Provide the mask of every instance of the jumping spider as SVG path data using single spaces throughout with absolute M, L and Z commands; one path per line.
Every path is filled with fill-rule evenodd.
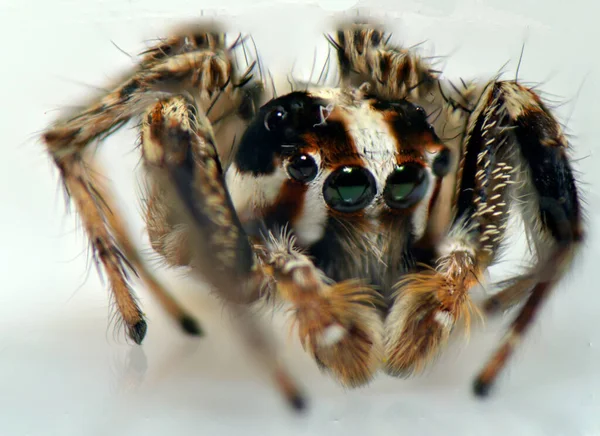
M 497 258 L 503 241 L 511 203 L 520 208 L 534 251 L 535 267 L 506 283 L 506 288 L 486 301 L 483 309 L 490 314 L 524 302 L 504 341 L 475 380 L 475 393 L 485 395 L 554 285 L 570 265 L 583 236 L 580 202 L 567 153 L 568 145 L 557 121 L 535 92 L 514 80 L 464 83 L 459 88 L 446 81 L 413 51 L 390 44 L 387 35 L 374 26 L 350 23 L 328 38 L 338 59 L 340 86 L 332 88 L 315 83 L 267 101 L 261 77 L 237 70 L 234 54 L 244 39 L 227 46 L 224 33 L 210 28 L 185 30 L 146 51 L 136 69 L 119 86 L 74 116 L 59 121 L 43 134 L 44 141 L 77 208 L 96 255 L 108 277 L 115 301 L 131 338 L 140 344 L 146 332 L 146 323 L 126 279 L 127 268 L 134 268 L 188 333 L 201 333 L 197 322 L 158 285 L 127 238 L 117 212 L 110 209 L 110 196 L 87 166 L 83 153 L 92 141 L 103 139 L 134 117 L 140 119 L 142 157 L 148 180 L 144 214 L 152 247 L 171 266 L 192 266 L 238 311 L 256 299 L 271 297 L 291 305 L 301 342 L 321 366 L 348 387 L 366 384 L 380 368 L 393 375 L 408 376 L 432 362 L 460 320 L 468 326 L 472 312 L 478 312 L 469 294 Z M 296 387 L 271 354 L 275 378 L 293 404 L 302 405 Z M 260 350 L 269 350 L 260 333 L 249 327 Z

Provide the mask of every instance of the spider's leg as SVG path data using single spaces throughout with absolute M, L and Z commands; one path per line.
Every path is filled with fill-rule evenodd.
M 298 409 L 303 407 L 304 400 L 298 388 L 279 361 L 272 343 L 251 316 L 250 309 L 242 303 L 255 299 L 258 295 L 262 279 L 253 249 L 234 209 L 227 189 L 210 122 L 189 97 L 177 96 L 158 102 L 142 121 L 142 144 L 144 161 L 150 177 L 166 191 L 166 198 L 171 199 L 170 207 L 179 217 L 179 223 L 185 227 L 187 249 L 190 254 L 190 264 L 203 279 L 207 280 L 235 314 L 234 319 L 241 325 L 239 330 L 256 355 L 273 376 L 280 389 L 292 406 Z
M 173 319 L 177 321 L 185 332 L 194 335 L 202 335 L 203 331 L 196 319 L 185 310 L 161 284 L 152 272 L 145 264 L 139 252 L 132 242 L 112 194 L 104 184 L 102 180 L 93 175 L 102 173 L 97 162 L 92 162 L 93 171 L 89 173 L 92 180 L 92 184 L 103 200 L 99 205 L 102 209 L 106 222 L 120 249 L 125 259 L 165 310 Z
M 480 282 L 484 272 L 495 258 L 506 229 L 510 199 L 518 168 L 513 137 L 511 135 L 505 106 L 498 100 L 488 99 L 492 88 L 487 88 L 470 117 L 462 147 L 465 151 L 459 161 L 457 190 L 454 201 L 455 217 L 449 231 L 434 247 L 432 267 L 406 276 L 398 283 L 397 299 L 388 316 L 386 326 L 386 350 L 388 358 L 388 371 L 394 374 L 404 374 L 423 368 L 438 352 L 449 336 L 457 321 L 463 319 L 468 329 L 472 312 L 477 310 L 469 296 L 470 290 Z
M 363 24 L 352 24 L 344 27 L 337 32 L 336 37 L 328 37 L 336 50 L 342 83 L 346 85 L 360 86 L 365 83 L 369 83 L 372 87 L 371 91 L 383 98 L 399 99 L 409 97 L 422 97 L 436 89 L 439 74 L 413 50 L 388 44 L 390 35 L 375 27 Z
M 478 104 L 483 110 L 496 112 L 503 117 L 498 119 L 508 130 L 505 134 L 518 157 L 517 162 L 524 162 L 520 168 L 517 193 L 526 227 L 536 251 L 536 265 L 527 273 L 513 282 L 506 292 L 501 294 L 498 301 L 506 300 L 513 301 L 519 297 L 526 298 L 525 303 L 518 313 L 502 343 L 476 379 L 474 387 L 476 395 L 486 395 L 493 383 L 555 285 L 570 267 L 573 259 L 584 238 L 581 207 L 576 183 L 568 156 L 568 144 L 559 124 L 537 95 L 531 90 L 515 82 L 498 82 L 490 85 Z M 471 136 L 477 135 L 476 128 L 479 120 L 472 131 Z M 488 301 L 487 308 L 495 306 Z
M 294 245 L 294 238 L 284 233 L 278 236 L 270 234 L 258 251 L 261 260 L 266 289 L 276 298 L 290 304 L 301 343 L 312 355 L 322 369 L 328 370 L 336 376 L 340 382 L 347 386 L 358 386 L 368 382 L 380 366 L 382 355 L 382 325 L 377 305 L 382 303 L 379 294 L 359 280 L 351 280 L 333 283 Z
M 147 327 L 141 311 L 127 282 L 126 270 L 131 264 L 123 253 L 125 242 L 118 240 L 118 232 L 111 232 L 105 204 L 84 161 L 84 151 L 91 141 L 108 135 L 120 127 L 131 118 L 140 114 L 160 96 L 175 89 L 197 91 L 200 99 L 208 99 L 224 88 L 235 86 L 232 76 L 232 67 L 228 50 L 200 49 L 196 51 L 188 51 L 151 62 L 136 71 L 120 85 L 77 115 L 58 122 L 44 133 L 43 138 L 48 150 L 59 169 L 65 186 L 72 199 L 81 218 L 95 253 L 106 271 L 117 306 L 130 336 L 136 343 L 140 343 L 144 337 Z M 181 322 L 190 318 L 186 316 Z

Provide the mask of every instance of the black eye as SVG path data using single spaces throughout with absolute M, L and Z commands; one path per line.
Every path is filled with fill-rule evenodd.
M 388 206 L 395 209 L 403 209 L 411 206 L 417 203 L 425 196 L 429 183 L 425 168 L 419 164 L 408 162 L 409 163 L 397 166 L 387 178 L 383 194 L 383 198 Z
M 449 172 L 450 168 L 450 152 L 448 148 L 444 148 L 435 158 L 432 165 L 432 169 L 435 175 L 439 177 L 443 177 Z
M 301 182 L 307 182 L 311 181 L 316 177 L 318 170 L 317 164 L 312 157 L 308 155 L 303 154 L 293 157 L 289 162 L 287 168 L 288 174 L 294 179 Z
M 353 212 L 364 208 L 372 201 L 376 193 L 375 181 L 371 173 L 362 167 L 354 166 L 344 166 L 333 173 L 328 177 L 324 185 L 323 190 L 324 199 L 331 208 L 341 212 Z
M 287 113 L 283 107 L 278 106 L 266 114 L 264 122 L 265 128 L 269 131 L 274 131 L 281 126 L 283 122 L 287 117 Z

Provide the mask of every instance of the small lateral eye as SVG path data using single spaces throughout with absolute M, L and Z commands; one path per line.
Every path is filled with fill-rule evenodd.
M 450 169 L 450 151 L 448 148 L 444 148 L 435 158 L 432 165 L 432 169 L 435 175 L 439 177 L 443 177 L 447 175 Z
M 279 106 L 269 111 L 265 117 L 264 123 L 265 127 L 268 131 L 274 131 L 278 129 L 282 125 L 283 121 L 287 118 L 287 113 L 283 107 Z
M 402 165 L 396 166 L 392 173 L 388 176 L 384 190 L 383 197 L 386 203 L 390 208 L 399 209 L 404 209 L 412 206 L 420 201 L 425 196 L 429 183 L 426 170 L 423 166 L 413 162 L 409 162 Z
M 287 171 L 290 176 L 297 181 L 306 183 L 312 181 L 316 176 L 318 172 L 318 168 L 316 163 L 314 159 L 310 156 L 305 154 L 301 154 L 293 157 L 289 162 L 287 167 Z
M 345 166 L 338 169 L 329 176 L 325 182 L 323 189 L 324 198 L 328 205 L 333 209 L 342 212 L 354 212 L 364 208 L 372 201 L 376 193 L 376 187 L 374 178 L 370 172 L 363 168 L 358 166 Z

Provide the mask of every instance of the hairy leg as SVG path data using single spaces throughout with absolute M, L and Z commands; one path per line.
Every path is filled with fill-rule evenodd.
M 201 98 L 208 98 L 226 87 L 236 86 L 228 51 L 224 50 L 212 50 L 206 45 L 196 44 L 196 49 L 177 50 L 178 44 L 189 48 L 191 40 L 200 41 L 200 31 L 196 37 L 188 35 L 173 38 L 170 42 L 161 44 L 157 53 L 169 53 L 151 60 L 149 53 L 137 70 L 111 92 L 104 96 L 81 112 L 58 122 L 44 133 L 43 138 L 48 150 L 60 171 L 65 186 L 74 203 L 83 223 L 95 254 L 104 267 L 117 306 L 130 336 L 136 343 L 140 343 L 144 337 L 147 327 L 141 311 L 127 281 L 127 270 L 134 262 L 128 261 L 126 252 L 131 248 L 118 232 L 110 229 L 110 221 L 117 222 L 118 218 L 111 218 L 96 182 L 87 169 L 84 159 L 84 152 L 88 144 L 94 140 L 104 138 L 127 122 L 131 118 L 140 114 L 160 96 L 170 92 L 173 88 L 197 91 Z M 205 34 L 205 41 L 213 40 Z M 186 44 L 176 42 L 186 40 Z
M 349 386 L 357 386 L 367 383 L 380 367 L 382 356 L 382 329 L 381 316 L 377 307 L 381 302 L 379 294 L 358 280 L 354 280 L 332 283 L 321 271 L 316 268 L 308 257 L 295 247 L 293 237 L 284 234 L 277 236 L 270 234 L 259 248 L 263 286 L 270 295 L 291 305 L 291 309 L 301 342 L 321 367 L 333 373 L 342 384 Z

